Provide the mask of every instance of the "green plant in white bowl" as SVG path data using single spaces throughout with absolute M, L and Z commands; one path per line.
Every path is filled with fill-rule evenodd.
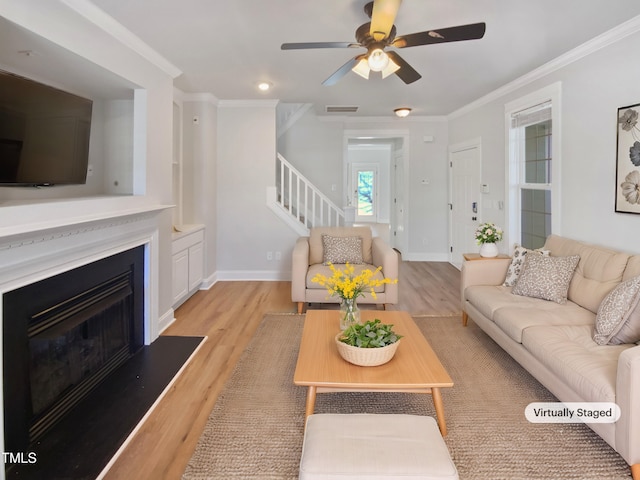
M 342 332 L 338 339 L 339 341 L 348 345 L 363 348 L 379 348 L 387 346 L 397 342 L 402 336 L 395 333 L 392 329 L 393 325 L 387 324 L 382 324 L 378 318 L 373 320 L 367 321 L 363 324 L 353 324 Z

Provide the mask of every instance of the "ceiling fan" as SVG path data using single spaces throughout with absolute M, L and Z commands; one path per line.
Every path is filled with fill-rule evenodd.
M 486 29 L 485 23 L 478 23 L 425 31 L 396 37 L 396 29 L 394 22 L 402 0 L 375 0 L 366 4 L 364 8 L 365 12 L 371 21 L 362 25 L 357 29 L 355 34 L 357 42 L 329 42 L 285 43 L 280 46 L 282 50 L 329 48 L 367 48 L 367 53 L 359 55 L 350 60 L 324 81 L 323 85 L 333 85 L 351 70 L 368 80 L 370 71 L 380 71 L 383 79 L 394 73 L 407 84 L 413 83 L 421 78 L 420 74 L 414 69 L 394 51 L 385 51 L 386 47 L 403 48 L 440 43 L 479 39 L 483 37 Z

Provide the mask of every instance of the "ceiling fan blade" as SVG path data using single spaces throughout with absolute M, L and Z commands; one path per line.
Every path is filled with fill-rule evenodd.
M 401 68 L 394 73 L 405 83 L 409 84 L 414 82 L 420 79 L 421 75 L 403 59 L 395 52 L 391 51 L 386 52 L 390 58 Z
M 485 33 L 486 27 L 486 23 L 477 23 L 421 32 L 399 36 L 391 43 L 392 47 L 401 48 L 424 45 L 468 40 L 479 39 L 483 37 Z
M 322 84 L 326 86 L 330 86 L 335 84 L 345 75 L 352 70 L 353 67 L 357 64 L 361 57 L 362 56 L 357 56 L 350 60 L 342 66 L 322 83 Z
M 334 48 L 354 48 L 362 46 L 358 43 L 348 42 L 309 42 L 305 43 L 285 43 L 281 45 L 281 50 L 309 49 Z
M 380 41 L 388 37 L 392 29 L 402 0 L 374 0 L 370 25 L 370 34 L 376 41 Z

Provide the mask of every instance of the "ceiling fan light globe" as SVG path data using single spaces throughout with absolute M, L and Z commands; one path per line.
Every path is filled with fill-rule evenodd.
M 384 70 L 388 65 L 390 60 L 387 54 L 380 48 L 375 48 L 377 49 L 372 50 L 368 57 L 368 64 L 369 68 L 373 71 L 380 72 Z

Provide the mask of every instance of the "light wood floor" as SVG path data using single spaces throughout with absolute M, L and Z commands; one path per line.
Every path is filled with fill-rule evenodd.
M 207 419 L 224 384 L 264 315 L 268 313 L 296 313 L 296 308 L 290 297 L 290 282 L 218 282 L 209 291 L 199 291 L 176 311 L 176 322 L 162 334 L 184 336 L 209 336 L 207 340 L 107 474 L 107 480 L 126 479 L 180 479 L 198 441 Z M 461 314 L 459 298 L 460 273 L 454 266 L 443 262 L 401 262 L 399 284 L 399 303 L 391 309 L 404 310 L 416 315 L 456 316 Z

